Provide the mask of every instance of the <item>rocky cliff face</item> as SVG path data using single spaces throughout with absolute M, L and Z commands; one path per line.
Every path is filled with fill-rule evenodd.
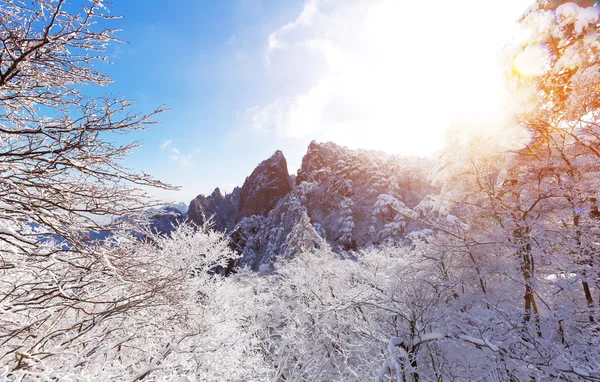
M 312 141 L 309 145 L 307 151 L 302 160 L 301 168 L 298 171 L 295 180 L 297 186 L 303 182 L 318 182 L 321 177 L 327 172 L 331 165 L 336 163 L 339 155 L 339 151 L 343 148 L 332 143 L 317 143 L 316 141 Z
M 292 189 L 289 178 L 289 174 L 286 160 L 282 152 L 278 150 L 268 159 L 259 164 L 249 177 L 247 177 L 241 190 L 238 214 L 237 219 L 238 221 L 245 217 L 249 217 L 257 215 L 266 216 L 274 208 L 278 201 L 287 195 Z
M 303 186 L 307 189 L 304 204 L 313 223 L 322 227 L 330 244 L 345 250 L 387 243 L 395 243 L 403 241 L 405 234 L 414 228 L 414 223 L 403 218 L 428 194 L 435 191 L 426 179 L 429 166 L 428 159 L 390 155 L 382 152 L 362 150 L 351 150 L 333 143 L 321 143 L 311 142 L 296 179 L 297 187 Z

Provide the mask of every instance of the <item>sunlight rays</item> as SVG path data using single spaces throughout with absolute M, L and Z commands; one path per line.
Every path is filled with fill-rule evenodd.
M 307 68 L 315 67 L 314 62 L 319 63 L 319 71 L 312 73 L 313 83 L 295 84 L 298 90 L 290 97 L 276 97 L 270 104 L 254 107 L 249 113 L 251 120 L 263 122 L 251 125 L 258 131 L 275 133 L 280 138 L 330 140 L 352 147 L 361 147 L 411 155 L 428 155 L 442 148 L 448 127 L 460 121 L 478 121 L 481 135 L 496 129 L 496 121 L 509 117 L 506 107 L 507 92 L 501 52 L 516 27 L 516 21 L 528 4 L 529 0 L 512 0 L 500 7 L 472 0 L 455 2 L 431 1 L 426 4 L 383 0 L 374 2 L 358 0 L 349 4 L 339 1 L 322 2 L 314 1 L 309 2 L 311 12 L 303 11 L 299 18 L 269 35 L 269 47 L 267 55 L 268 69 L 273 75 L 294 77 L 285 64 L 289 59 Z M 484 16 L 494 13 L 493 19 Z M 488 125 L 479 121 L 492 121 Z

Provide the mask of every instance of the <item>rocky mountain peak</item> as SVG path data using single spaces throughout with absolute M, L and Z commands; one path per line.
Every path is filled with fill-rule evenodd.
M 247 177 L 241 190 L 239 208 L 237 218 L 238 221 L 245 217 L 257 215 L 266 216 L 271 211 L 278 201 L 287 195 L 292 189 L 289 179 L 289 174 L 286 160 L 282 152 L 277 150 L 272 156 L 258 165 L 249 177 Z
M 339 151 L 347 151 L 348 149 L 331 142 L 323 143 L 319 143 L 313 140 L 309 145 L 307 151 L 302 160 L 301 168 L 298 171 L 296 178 L 296 184 L 298 185 L 304 181 L 310 182 L 319 181 L 314 177 L 317 176 L 336 162 L 337 155 Z
M 421 229 L 418 223 L 405 218 L 410 209 L 418 205 L 427 194 L 435 193 L 435 188 L 426 180 L 430 164 L 426 159 L 391 155 L 375 151 L 349 149 L 331 142 L 321 143 L 313 141 L 309 146 L 296 177 L 289 175 L 286 158 L 279 150 L 258 165 L 240 188 L 236 188 L 232 193 L 223 195 L 218 187 L 207 197 L 200 195 L 190 203 L 188 218 L 197 224 L 203 224 L 205 218 L 213 217 L 214 228 L 223 232 L 230 232 L 232 245 L 243 255 L 236 263 L 256 269 L 271 264 L 279 256 L 288 256 L 324 243 L 340 251 L 354 250 L 374 245 L 386 245 L 403 242 L 410 232 Z
M 211 193 L 210 198 L 211 196 L 213 200 L 218 203 L 219 202 L 223 200 L 223 196 L 221 192 L 219 187 L 218 187 Z

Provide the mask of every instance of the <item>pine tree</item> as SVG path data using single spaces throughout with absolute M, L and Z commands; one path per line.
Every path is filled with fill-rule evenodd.
M 286 238 L 286 246 L 284 254 L 285 257 L 290 257 L 300 253 L 313 250 L 316 248 L 320 248 L 323 244 L 323 240 L 317 233 L 312 225 L 305 208 L 301 213 L 300 218 Z

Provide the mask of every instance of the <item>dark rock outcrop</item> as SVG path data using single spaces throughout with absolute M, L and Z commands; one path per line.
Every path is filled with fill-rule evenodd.
M 237 186 L 231 193 L 223 195 L 217 187 L 210 196 L 199 195 L 191 201 L 188 210 L 188 220 L 200 226 L 204 224 L 206 219 L 212 219 L 213 227 L 217 230 L 224 232 L 228 232 L 232 230 L 236 223 L 240 198 L 241 189 Z
M 266 216 L 274 208 L 278 201 L 284 197 L 291 191 L 292 187 L 289 180 L 289 175 L 286 160 L 282 152 L 278 150 L 268 159 L 260 163 L 248 178 L 247 177 L 241 190 L 237 220 L 255 215 Z
M 232 193 L 223 195 L 217 187 L 210 196 L 199 195 L 191 201 L 188 210 L 188 220 L 198 225 L 204 224 L 205 220 L 210 218 L 215 229 L 224 232 L 230 232 L 242 218 L 258 215 L 265 216 L 274 208 L 278 201 L 287 195 L 292 189 L 286 161 L 281 151 L 277 151 L 268 159 L 260 163 L 245 181 L 243 187 L 236 187 Z

